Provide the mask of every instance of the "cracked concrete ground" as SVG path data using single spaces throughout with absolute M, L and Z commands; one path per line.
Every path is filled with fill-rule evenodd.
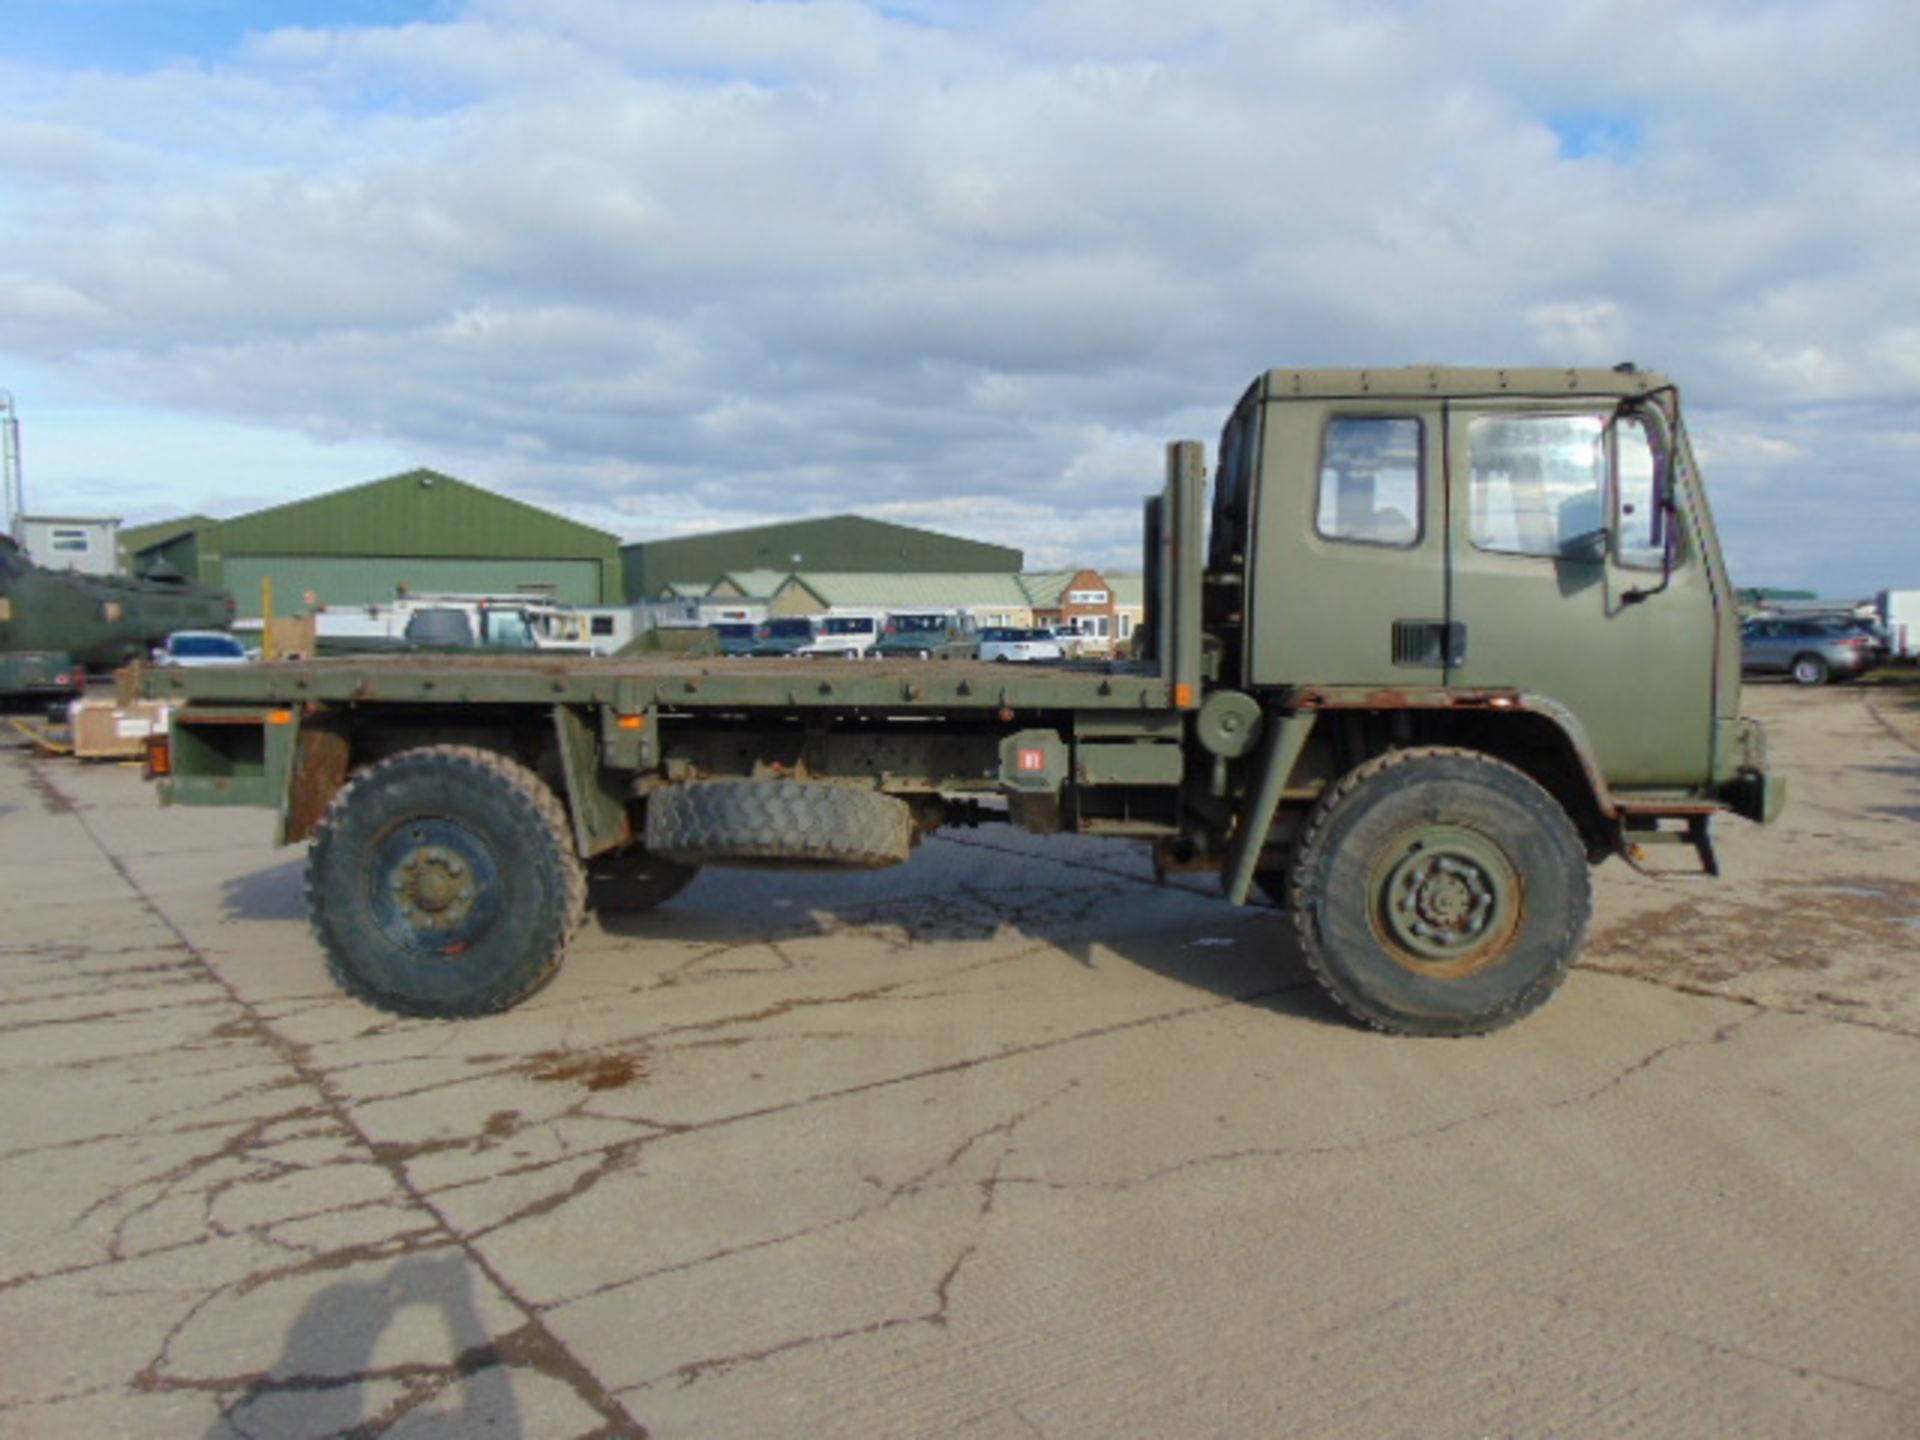
M 1610 862 L 1587 960 L 1539 1016 L 1482 1041 L 1393 1041 L 1351 1028 L 1318 998 L 1273 911 L 1230 911 L 1200 887 L 1156 889 L 1134 849 L 982 831 L 937 839 L 899 870 L 844 878 L 712 872 L 655 915 L 589 928 L 556 983 L 516 1013 L 470 1024 L 395 1021 L 337 994 L 302 921 L 298 856 L 268 850 L 269 819 L 253 812 L 161 812 L 132 772 L 0 755 L 0 1431 L 10 1436 L 1281 1436 L 1741 1434 L 1878 1437 L 1920 1434 L 1920 989 L 1920 713 L 1883 694 L 1752 689 L 1795 793 L 1780 827 L 1721 826 L 1728 879 L 1651 881 Z

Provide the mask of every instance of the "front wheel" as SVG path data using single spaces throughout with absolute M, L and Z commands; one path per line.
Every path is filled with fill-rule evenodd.
M 405 751 L 364 771 L 338 795 L 315 833 L 307 864 L 306 889 L 313 927 L 335 980 L 356 997 L 396 1014 L 464 1018 L 508 1009 L 537 991 L 556 971 L 582 916 L 585 886 L 564 810 L 552 790 L 527 768 L 504 756 L 473 747 L 442 745 Z
M 1392 752 L 1361 765 L 1328 790 L 1310 818 L 1291 877 L 1291 916 L 1309 964 L 1324 987 L 1356 1018 L 1387 1032 L 1434 1036 L 1481 1034 L 1511 1023 L 1540 1006 L 1560 984 L 1584 940 L 1592 906 L 1591 878 L 1580 834 L 1564 810 L 1542 786 L 1512 766 L 1472 751 L 1428 747 Z
M 1829 668 L 1826 661 L 1819 655 L 1809 654 L 1797 657 L 1793 662 L 1790 673 L 1793 680 L 1802 686 L 1818 686 L 1826 683 L 1829 678 Z

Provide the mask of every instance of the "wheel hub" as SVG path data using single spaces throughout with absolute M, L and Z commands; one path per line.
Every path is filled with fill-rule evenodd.
M 471 909 L 476 893 L 470 870 L 458 855 L 444 846 L 421 846 L 401 863 L 391 882 L 398 905 L 416 924 L 437 925 L 458 923 Z
M 462 953 L 486 931 L 494 920 L 501 878 L 492 852 L 473 830 L 444 818 L 422 818 L 394 827 L 379 845 L 371 893 L 375 918 L 393 940 L 418 955 L 453 956 Z
M 1497 959 L 1519 916 L 1519 883 L 1513 867 L 1497 846 L 1474 832 L 1456 827 L 1424 826 L 1390 848 L 1376 877 L 1377 926 L 1395 951 L 1418 968 L 1450 975 L 1466 974 Z

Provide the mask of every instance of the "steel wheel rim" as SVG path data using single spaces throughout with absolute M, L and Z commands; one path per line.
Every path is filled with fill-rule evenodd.
M 1524 909 L 1521 875 L 1500 846 L 1479 832 L 1457 825 L 1423 824 L 1401 832 L 1381 853 L 1369 876 L 1369 913 L 1376 938 L 1395 961 L 1418 974 L 1444 979 L 1462 978 L 1496 965 L 1507 953 Z
M 473 829 L 445 817 L 417 817 L 392 824 L 375 842 L 372 862 L 367 868 L 369 903 L 375 923 L 393 944 L 415 956 L 443 961 L 456 961 L 492 930 L 499 914 L 503 881 L 492 847 Z

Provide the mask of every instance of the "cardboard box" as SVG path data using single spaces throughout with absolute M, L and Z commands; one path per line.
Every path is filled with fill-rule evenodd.
M 70 711 L 74 754 L 82 759 L 141 758 L 149 736 L 165 732 L 170 707 L 164 702 L 141 700 L 121 705 L 108 697 L 77 701 Z

